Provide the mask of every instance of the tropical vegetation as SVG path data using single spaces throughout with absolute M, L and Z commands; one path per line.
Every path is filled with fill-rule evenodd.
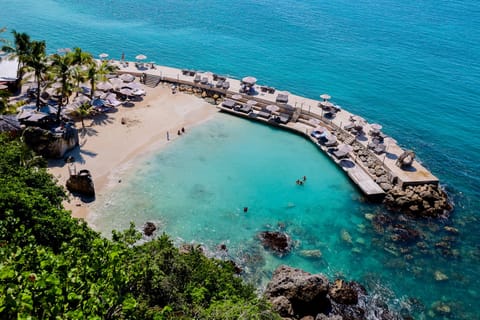
M 193 246 L 181 251 L 175 247 L 169 237 L 164 234 L 143 244 L 139 242 L 142 236 L 133 225 L 126 231 L 113 233 L 111 239 L 104 238 L 81 221 L 71 218 L 70 212 L 63 208 L 62 203 L 66 198 L 65 192 L 46 171 L 44 159 L 38 157 L 20 141 L 0 134 L 0 319 L 217 319 L 279 319 L 266 302 L 255 294 L 255 290 L 234 274 L 234 266 L 230 262 L 210 259 L 203 255 L 199 247 Z
M 27 75 L 33 75 L 36 85 L 36 106 L 38 111 L 42 103 L 41 96 L 46 89 L 51 88 L 57 93 L 59 97 L 58 101 L 57 122 L 60 122 L 61 118 L 62 108 L 69 103 L 70 98 L 75 91 L 78 94 L 81 88 L 81 84 L 88 81 L 90 85 L 90 98 L 92 98 L 98 81 L 107 81 L 106 75 L 115 71 L 115 67 L 106 61 L 97 62 L 90 53 L 84 51 L 80 48 L 74 48 L 73 51 L 69 51 L 47 55 L 45 41 L 40 41 L 32 40 L 28 34 L 19 32 L 12 30 L 13 44 L 1 38 L 3 45 L 1 49 L 10 54 L 9 57 L 18 59 L 19 65 L 18 64 L 17 77 L 21 85 Z M 0 32 L 4 32 L 6 28 L 1 28 Z

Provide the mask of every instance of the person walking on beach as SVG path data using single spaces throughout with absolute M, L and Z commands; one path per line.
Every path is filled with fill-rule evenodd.
M 166 135 L 167 141 L 171 140 L 169 138 L 169 133 L 167 130 Z

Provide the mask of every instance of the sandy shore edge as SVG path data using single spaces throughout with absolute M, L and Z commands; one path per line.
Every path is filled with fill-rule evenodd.
M 84 120 L 86 130 L 82 130 L 81 122 L 77 122 L 76 125 L 80 132 L 79 136 L 80 146 L 72 150 L 66 154 L 74 157 L 77 172 L 83 169 L 89 170 L 94 180 L 96 194 L 100 195 L 111 187 L 120 182 L 122 176 L 135 168 L 135 164 L 153 152 L 157 152 L 169 144 L 182 137 L 177 135 L 178 130 L 185 128 L 187 135 L 190 128 L 212 118 L 218 111 L 214 106 L 195 96 L 181 93 L 172 94 L 171 89 L 167 86 L 159 86 L 155 88 L 145 88 L 147 93 L 143 100 L 130 107 L 122 106 L 118 107 L 116 112 L 98 115 L 90 119 Z M 87 220 L 92 202 L 84 202 L 79 198 L 70 194 L 68 200 L 64 202 L 65 209 L 71 210 L 73 217 Z M 58 180 L 58 184 L 64 186 L 69 176 L 68 167 L 63 159 L 49 161 L 48 171 Z M 169 136 L 167 141 L 167 131 Z

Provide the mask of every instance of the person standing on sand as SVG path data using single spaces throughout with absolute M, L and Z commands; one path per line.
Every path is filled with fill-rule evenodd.
M 167 131 L 166 133 L 167 141 L 169 141 L 169 132 Z

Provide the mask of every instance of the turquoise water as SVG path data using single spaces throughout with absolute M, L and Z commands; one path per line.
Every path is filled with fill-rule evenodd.
M 480 3 L 476 1 L 329 1 L 178 1 L 26 1 L 0 1 L 0 25 L 29 33 L 34 38 L 45 39 L 52 53 L 59 48 L 79 46 L 95 54 L 105 52 L 118 59 L 123 51 L 130 60 L 140 52 L 159 64 L 213 71 L 238 77 L 253 75 L 262 83 L 312 98 L 326 91 L 343 107 L 383 126 L 386 133 L 393 136 L 403 146 L 414 149 L 421 161 L 440 178 L 456 205 L 451 219 L 440 223 L 426 221 L 416 223 L 428 248 L 421 253 L 417 246 L 401 246 L 410 253 L 395 256 L 384 249 L 391 244 L 387 235 L 379 234 L 363 214 L 380 211 L 381 207 L 364 204 L 358 200 L 360 196 L 344 177 L 301 138 L 277 131 L 269 140 L 258 137 L 269 136 L 271 130 L 237 119 L 227 120 L 230 126 L 222 127 L 217 120 L 193 131 L 141 169 L 147 178 L 144 182 L 138 181 L 141 200 L 135 200 L 141 210 L 131 210 L 133 217 L 116 214 L 114 222 L 124 226 L 131 217 L 140 221 L 150 212 L 163 213 L 159 219 L 176 237 L 200 239 L 212 247 L 228 237 L 232 253 L 253 247 L 252 233 L 269 223 L 274 229 L 281 221 L 294 238 L 301 241 L 297 251 L 280 261 L 332 274 L 340 273 L 362 280 L 399 308 L 412 306 L 415 298 L 421 300 L 420 314 L 427 316 L 432 302 L 442 300 L 452 308 L 451 318 L 475 318 L 480 312 L 478 304 L 480 238 L 477 229 L 480 192 L 480 132 L 478 128 L 480 121 Z M 230 142 L 218 154 L 236 159 L 248 154 L 237 166 L 267 158 L 266 154 L 284 155 L 279 149 L 265 150 L 273 142 L 294 149 L 305 157 L 301 163 L 277 160 L 286 165 L 280 175 L 269 162 L 261 165 L 264 179 L 248 178 L 220 162 L 217 166 L 205 165 L 201 158 L 208 139 L 194 139 L 193 135 L 201 136 L 206 132 L 217 133 L 218 145 L 222 145 L 220 135 Z M 176 192 L 166 184 L 154 185 L 148 171 L 167 175 L 158 168 L 171 165 L 167 178 L 180 190 Z M 318 261 L 308 261 L 297 256 L 298 250 L 312 247 L 320 247 L 324 257 Z M 451 236 L 442 231 L 443 223 L 459 228 L 460 236 L 447 240 L 452 250 L 446 253 L 439 243 Z M 208 230 L 209 214 L 195 214 L 196 210 L 205 213 L 206 208 L 216 212 L 219 225 L 214 231 Z M 316 170 L 336 182 L 338 186 L 325 193 Z M 233 134 L 237 128 L 248 141 L 249 150 L 231 149 L 231 144 L 243 143 Z M 303 191 L 290 182 L 307 171 L 309 179 Z M 432 279 L 435 269 L 449 274 L 450 280 L 439 283 Z M 260 269 L 266 272 L 279 261 L 268 256 Z M 353 245 L 340 240 L 339 233 L 343 228 L 352 235 Z M 176 223 L 168 223 L 171 210 L 187 216 Z M 241 207 L 249 205 L 249 213 L 244 217 Z M 364 238 L 366 245 L 355 244 L 358 238 Z M 229 231 L 238 227 L 245 236 Z M 153 189 L 159 190 L 161 194 L 150 197 Z M 119 194 L 130 186 L 121 184 Z M 326 219 L 317 220 L 319 210 Z M 358 246 L 361 254 L 351 252 Z M 314 168 L 306 167 L 308 163 L 315 163 Z M 274 193 L 264 191 L 273 188 Z

